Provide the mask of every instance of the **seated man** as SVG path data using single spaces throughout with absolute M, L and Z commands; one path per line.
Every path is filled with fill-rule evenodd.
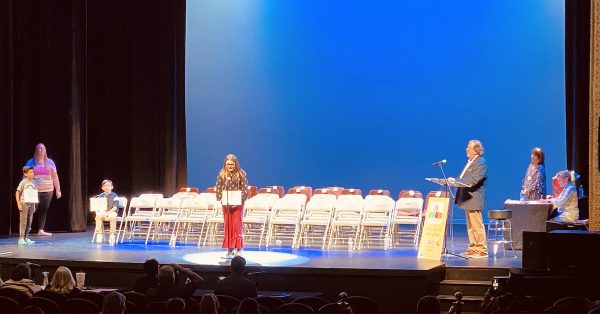
M 154 288 L 151 288 L 146 291 L 148 302 L 163 301 L 176 297 L 186 299 L 194 294 L 204 280 L 205 279 L 188 268 L 185 268 L 178 264 L 172 264 L 160 267 L 158 274 L 158 286 Z M 176 281 L 176 271 L 180 275 Z M 191 280 L 186 284 L 187 279 Z
M 550 202 L 556 210 L 556 217 L 551 220 L 561 222 L 574 222 L 579 219 L 578 200 L 577 190 L 571 180 L 571 175 L 569 171 L 565 170 L 557 172 L 556 177 L 559 185 L 562 189 L 562 192 L 555 198 L 550 199 Z
M 247 298 L 252 298 L 257 296 L 257 289 L 254 282 L 244 277 L 243 274 L 245 270 L 246 260 L 241 256 L 235 256 L 231 261 L 231 274 L 222 280 L 216 282 L 214 293 L 216 295 L 226 295 L 234 297 L 240 300 Z
M 35 284 L 32 279 L 33 277 L 33 272 L 30 266 L 30 262 L 18 264 L 12 274 L 9 280 L 5 281 L 0 287 L 3 288 L 9 288 L 21 291 L 31 297 L 34 294 L 39 291 L 42 290 L 41 287 Z

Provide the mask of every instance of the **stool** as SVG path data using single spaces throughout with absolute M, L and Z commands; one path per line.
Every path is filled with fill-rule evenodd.
M 513 245 L 512 232 L 512 225 L 511 221 L 512 215 L 512 210 L 488 210 L 488 219 L 489 221 L 487 238 L 488 246 L 493 246 L 493 253 L 495 257 L 499 245 L 502 245 L 505 255 L 506 251 L 505 244 L 509 244 L 516 259 L 517 255 Z

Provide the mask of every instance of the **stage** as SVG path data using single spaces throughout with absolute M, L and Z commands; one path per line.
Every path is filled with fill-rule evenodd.
M 245 249 L 243 255 L 247 260 L 247 272 L 256 282 L 260 291 L 295 291 L 320 292 L 324 297 L 332 299 L 342 290 L 354 295 L 367 295 L 378 299 L 385 313 L 389 313 L 390 304 L 405 302 L 407 306 L 415 305 L 419 297 L 426 294 L 440 294 L 440 282 L 449 279 L 471 279 L 468 274 L 507 274 L 510 267 L 521 267 L 521 252 L 517 251 L 517 259 L 510 251 L 500 251 L 497 257 L 482 259 L 466 259 L 446 254 L 443 261 L 417 259 L 417 247 L 407 243 L 390 249 L 364 249 L 360 251 L 349 251 L 342 247 L 324 251 L 319 248 L 308 248 L 292 249 L 288 246 L 261 248 L 250 246 Z M 43 270 L 53 271 L 57 267 L 63 265 L 74 271 L 86 271 L 86 287 L 112 287 L 120 289 L 128 289 L 134 279 L 142 275 L 142 264 L 146 259 L 155 258 L 162 264 L 176 263 L 189 266 L 206 279 L 204 289 L 211 289 L 219 276 L 227 275 L 229 261 L 223 258 L 225 251 L 217 246 L 200 246 L 179 243 L 175 246 L 169 246 L 168 241 L 150 242 L 146 246 L 142 240 L 127 241 L 113 246 L 91 243 L 93 231 L 91 227 L 87 232 L 73 233 L 55 233 L 50 237 L 31 236 L 36 243 L 32 245 L 17 245 L 17 236 L 0 239 L 0 260 L 2 264 L 2 278 L 7 279 L 14 266 L 19 262 L 30 261 L 41 265 Z M 463 252 L 468 244 L 464 225 L 454 225 L 454 244 L 449 246 L 450 251 Z M 447 272 L 456 268 L 454 278 L 449 278 Z M 36 271 L 36 280 L 41 281 L 41 271 Z M 403 294 L 402 301 L 398 301 L 398 294 Z

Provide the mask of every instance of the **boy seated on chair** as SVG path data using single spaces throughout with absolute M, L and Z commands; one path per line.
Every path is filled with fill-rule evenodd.
M 102 232 L 103 228 L 103 224 L 105 220 L 109 221 L 110 225 L 110 233 L 109 242 L 111 245 L 115 243 L 116 239 L 116 219 L 118 215 L 117 208 L 117 204 L 115 201 L 117 194 L 113 192 L 112 193 L 113 185 L 112 180 L 104 179 L 101 186 L 103 193 L 102 193 L 96 197 L 103 198 L 107 198 L 107 209 L 103 211 L 97 211 L 95 219 L 96 223 L 95 231 L 96 237 L 96 243 L 103 243 L 103 236 Z

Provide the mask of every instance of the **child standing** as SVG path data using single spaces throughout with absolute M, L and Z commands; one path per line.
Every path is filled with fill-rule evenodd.
M 110 224 L 110 231 L 109 244 L 113 245 L 115 243 L 116 231 L 116 219 L 118 215 L 117 210 L 117 205 L 115 201 L 117 194 L 112 192 L 113 186 L 113 182 L 107 179 L 102 181 L 102 185 L 101 185 L 103 193 L 97 196 L 100 198 L 107 198 L 107 207 L 106 211 L 102 211 L 96 212 L 96 243 L 102 243 L 103 241 L 102 234 L 103 224 L 105 220 L 108 220 Z
M 18 185 L 15 195 L 20 214 L 19 235 L 18 245 L 30 245 L 36 243 L 28 238 L 31 228 L 33 214 L 36 210 L 37 196 L 36 184 L 34 180 L 35 175 L 33 166 L 26 166 L 23 168 L 24 178 Z M 33 190 L 36 196 L 31 199 L 25 199 L 25 191 L 29 189 Z

